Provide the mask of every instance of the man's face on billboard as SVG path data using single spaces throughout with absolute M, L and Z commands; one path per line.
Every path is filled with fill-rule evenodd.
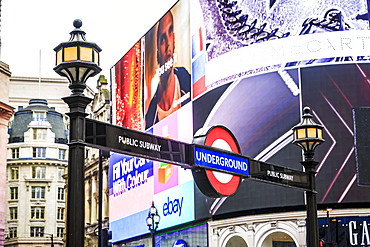
M 158 62 L 161 65 L 165 64 L 166 62 L 172 58 L 174 51 L 175 41 L 174 32 L 173 17 L 171 13 L 169 12 L 163 17 L 158 26 L 157 37 L 157 44 L 158 52 L 157 56 Z

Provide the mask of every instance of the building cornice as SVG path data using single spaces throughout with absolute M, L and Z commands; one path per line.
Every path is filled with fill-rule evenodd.
M 0 119 L 5 119 L 7 121 L 10 119 L 14 112 L 14 110 L 15 108 L 1 101 L 0 102 Z
M 304 221 L 306 217 L 306 211 L 294 211 L 290 212 L 279 213 L 267 214 L 262 214 L 245 216 L 220 220 L 209 221 L 208 223 L 210 227 L 215 228 L 219 228 L 226 227 L 230 225 L 243 225 L 248 224 L 263 223 L 275 221 L 275 222 L 280 221 L 290 221 L 294 220 L 298 222 L 300 221 Z M 370 213 L 370 208 L 356 208 L 354 209 L 350 208 L 348 209 L 333 209 L 330 213 L 330 217 L 347 217 L 364 216 L 368 216 Z M 326 212 L 322 211 L 323 210 L 318 210 L 318 218 L 322 218 L 326 217 Z
M 36 160 L 30 159 L 8 159 L 7 161 L 7 165 L 25 166 L 32 165 L 36 165 L 57 166 L 66 167 L 68 164 L 69 163 L 65 160 L 51 159 L 39 160 L 41 159 Z
M 11 75 L 11 73 L 9 69 L 9 65 L 1 61 L 0 62 L 0 72 L 10 77 Z
M 67 79 L 65 78 L 47 78 L 31 77 L 13 76 L 11 78 L 10 76 L 10 81 L 20 81 L 37 82 L 49 82 L 58 83 L 62 83 L 64 84 L 69 83 Z

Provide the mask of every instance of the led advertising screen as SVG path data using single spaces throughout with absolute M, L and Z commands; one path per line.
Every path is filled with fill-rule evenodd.
M 306 3 L 296 0 L 287 2 L 258 0 L 253 2 L 248 1 L 212 0 L 198 0 L 192 6 L 192 42 L 193 69 L 192 74 L 196 75 L 193 91 L 198 95 L 214 88 L 225 82 L 266 72 L 283 70 L 288 67 L 297 66 L 308 66 L 320 63 L 358 61 L 367 61 L 367 48 L 370 44 L 368 32 L 369 24 L 367 12 L 368 8 L 366 0 L 342 2 L 338 0 L 327 3 L 320 1 L 311 1 Z M 205 61 L 207 65 L 197 66 Z M 196 7 L 199 11 L 194 10 Z M 199 74 L 203 74 L 204 78 Z
M 189 1 L 181 0 L 172 7 L 122 58 L 111 70 L 112 79 L 113 105 L 114 118 L 113 124 L 184 142 L 191 142 L 193 132 L 191 127 L 192 109 L 190 102 L 191 96 L 190 40 L 189 31 Z M 195 220 L 194 205 L 194 184 L 190 170 L 185 170 L 175 165 L 114 153 L 110 160 L 109 188 L 110 210 L 110 228 L 112 232 L 112 242 L 117 242 L 144 234 L 149 233 L 146 221 L 149 209 L 154 201 L 161 218 L 158 230 Z
M 327 245 L 331 244 L 338 246 L 352 246 L 356 247 L 369 245 L 370 243 L 369 225 L 370 219 L 369 217 L 329 217 L 325 218 L 318 218 L 319 234 L 319 239 L 323 241 Z
M 113 124 L 138 130 L 144 130 L 148 129 L 158 122 L 173 114 L 182 107 L 189 103 L 191 98 L 191 71 L 189 21 L 189 0 L 181 0 L 172 8 L 135 44 L 111 70 L 112 80 L 112 90 L 116 96 L 113 99 L 113 112 L 115 112 L 113 120 Z
M 316 149 L 315 160 L 319 161 L 316 178 L 317 202 L 323 204 L 368 202 L 370 198 L 370 172 L 368 168 L 370 132 L 368 121 L 370 112 L 370 42 L 368 0 L 303 1 L 181 0 L 152 27 L 112 69 L 112 90 L 116 95 L 114 100 L 115 124 L 192 144 L 196 135 L 201 133 L 207 144 L 206 129 L 216 126 L 224 126 L 238 142 L 234 149 L 220 137 L 211 143 L 258 160 L 302 171 L 302 153 L 300 148 L 292 144 L 292 127 L 300 123 L 303 107 L 309 106 L 315 122 L 324 126 L 324 143 Z M 230 184 L 239 186 L 235 193 L 227 197 L 205 196 L 190 171 L 173 165 L 150 161 L 131 161 L 135 164 L 144 164 L 130 173 L 132 177 L 142 173 L 142 180 L 128 179 L 128 174 L 111 172 L 110 196 L 115 205 L 111 206 L 110 218 L 113 229 L 113 241 L 119 241 L 149 232 L 144 221 L 153 199 L 158 207 L 161 218 L 160 229 L 215 215 L 259 209 L 273 208 L 277 210 L 292 206 L 304 206 L 304 192 L 245 179 L 234 180 L 234 175 L 227 176 L 217 173 L 212 175 L 222 190 Z M 119 206 L 128 201 L 133 205 L 134 211 Z M 134 222 L 143 222 L 135 231 L 129 227 Z M 141 185 L 133 187 L 137 183 L 128 181 L 140 181 Z M 118 159 L 110 168 L 117 167 Z M 122 156 L 121 160 L 134 159 Z M 129 228 L 126 232 L 118 229 Z
M 207 224 L 202 224 L 194 226 L 188 228 L 184 228 L 178 231 L 174 232 L 164 233 L 166 234 L 156 236 L 156 243 L 161 246 L 181 246 L 185 247 L 196 246 L 207 246 L 208 243 L 207 238 L 207 231 L 208 229 Z
M 112 83 L 113 105 L 113 123 L 119 126 L 137 130 L 142 130 L 143 123 L 142 116 L 142 105 L 141 101 L 142 97 L 142 70 L 143 66 L 142 55 L 142 42 L 140 39 L 124 56 L 111 70 Z
M 112 231 L 112 242 L 115 242 L 148 233 L 148 229 L 146 219 L 153 201 L 158 209 L 160 217 L 160 222 L 158 230 L 167 228 L 176 225 L 192 221 L 195 219 L 194 204 L 194 183 L 189 172 L 182 169 L 174 165 L 164 163 L 154 162 L 146 159 L 113 153 L 110 158 L 109 185 L 110 215 L 110 228 Z
M 316 184 L 318 203 L 368 202 L 370 197 L 369 178 L 370 173 L 366 166 L 366 159 L 370 150 L 364 146 L 370 141 L 366 120 L 369 113 L 370 105 L 368 94 L 370 89 L 369 80 L 370 72 L 368 63 L 370 39 L 367 1 L 332 1 L 328 3 L 317 1 L 304 2 L 300 1 L 258 1 L 198 0 L 191 5 L 199 10 L 191 13 L 192 29 L 198 32 L 192 32 L 193 118 L 193 131 L 209 126 L 218 125 L 226 126 L 235 136 L 239 143 L 242 153 L 257 160 L 264 161 L 295 169 L 302 170 L 299 161 L 303 159 L 300 148 L 292 145 L 292 133 L 291 128 L 300 122 L 303 107 L 310 106 L 316 122 L 324 126 L 326 142 L 317 148 L 315 158 L 320 162 L 317 168 Z M 197 205 L 207 205 L 206 209 L 197 209 L 197 217 L 241 211 L 250 209 L 271 208 L 299 205 L 304 205 L 304 196 L 301 192 L 275 186 L 244 180 L 235 194 L 231 197 L 212 199 L 197 194 Z
M 145 57 L 144 91 L 143 100 L 145 129 L 149 128 L 178 110 L 189 102 L 191 98 L 190 54 L 189 29 L 189 16 L 188 1 L 182 1 L 178 3 L 178 8 L 173 8 L 163 16 L 161 20 L 157 23 L 156 27 L 151 29 L 145 36 Z

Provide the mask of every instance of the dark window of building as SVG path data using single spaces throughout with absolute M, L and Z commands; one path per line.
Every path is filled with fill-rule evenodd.
M 40 129 L 34 128 L 33 131 L 33 139 L 36 140 L 46 140 L 47 134 L 47 130 L 45 129 Z
M 65 160 L 66 158 L 66 150 L 64 149 L 59 149 L 59 159 L 61 160 Z
M 46 171 L 46 167 L 37 166 L 33 166 L 35 167 L 32 167 L 32 178 L 43 179 L 45 178 Z
M 46 156 L 46 148 L 43 148 L 39 147 L 37 148 L 33 148 L 33 157 L 36 158 L 45 158 Z
M 57 219 L 60 220 L 64 220 L 64 208 L 60 207 L 58 207 L 57 212 Z
M 64 237 L 64 228 L 62 227 L 58 227 L 57 230 L 57 237 L 62 238 Z
M 46 121 L 46 112 L 35 112 L 33 113 L 34 119 L 34 121 Z
M 30 227 L 30 237 L 43 237 L 44 235 L 44 227 Z
M 14 220 L 18 219 L 18 208 L 16 207 L 11 207 L 9 208 L 10 216 L 10 220 Z
M 9 238 L 16 238 L 17 236 L 17 228 L 15 227 L 9 227 Z
M 64 201 L 65 195 L 65 189 L 63 188 L 58 188 L 58 200 L 60 200 Z
M 63 176 L 65 173 L 65 168 L 58 168 L 58 179 L 59 181 L 63 181 L 64 180 Z
M 31 219 L 44 219 L 45 208 L 44 207 L 34 206 L 36 207 L 31 207 Z
M 13 148 L 11 149 L 12 153 L 12 159 L 18 159 L 19 157 L 19 148 Z
M 45 197 L 45 187 L 42 187 L 38 186 L 36 187 L 32 187 L 32 198 L 35 199 L 44 199 Z
M 11 167 L 11 180 L 18 180 L 19 178 L 19 168 L 17 167 Z
M 13 200 L 17 200 L 18 198 L 18 187 L 11 187 L 10 190 L 10 199 Z

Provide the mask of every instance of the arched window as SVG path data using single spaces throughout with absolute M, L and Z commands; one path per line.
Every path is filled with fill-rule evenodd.
M 230 238 L 227 242 L 225 247 L 248 247 L 247 244 L 243 238 L 239 236 L 234 236 Z
M 279 232 L 274 232 L 270 234 L 264 239 L 262 244 L 261 247 L 297 247 L 296 243 L 295 242 L 292 237 L 287 234 L 288 233 L 281 232 L 277 231 Z

